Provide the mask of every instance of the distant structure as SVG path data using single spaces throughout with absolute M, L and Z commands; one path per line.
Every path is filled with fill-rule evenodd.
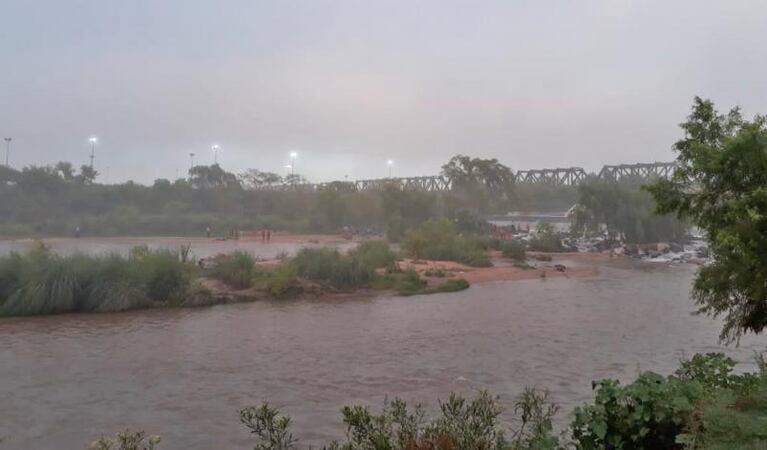
M 656 163 L 611 165 L 604 165 L 598 175 L 600 179 L 615 181 L 634 180 L 645 180 L 653 178 L 669 178 L 673 172 L 676 165 L 675 163 L 664 163 L 654 162 Z
M 515 179 L 516 183 L 525 184 L 550 184 L 560 186 L 573 186 L 578 184 L 586 179 L 587 174 L 583 168 L 577 167 L 571 167 L 569 168 L 543 169 L 533 170 L 524 170 L 518 171 L 515 175 Z
M 452 180 L 440 175 L 431 176 L 372 179 L 330 183 L 282 185 L 264 187 L 263 190 L 280 190 L 313 191 L 335 184 L 341 184 L 347 187 L 347 190 L 360 192 L 378 190 L 382 189 L 386 186 L 395 185 L 407 190 L 430 192 L 443 192 L 452 190 Z M 602 180 L 611 181 L 643 181 L 655 178 L 666 178 L 670 177 L 676 164 L 672 162 L 656 162 L 652 163 L 623 164 L 619 165 L 605 165 L 597 174 L 591 174 Z M 586 180 L 590 175 L 582 167 L 570 167 L 568 168 L 540 169 L 520 170 L 515 173 L 515 183 L 520 184 L 562 186 L 576 186 Z

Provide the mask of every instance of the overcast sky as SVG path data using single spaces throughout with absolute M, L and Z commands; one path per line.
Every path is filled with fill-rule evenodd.
M 130 179 L 146 182 L 187 172 L 191 151 L 199 163 L 212 163 L 211 143 L 221 144 L 221 166 L 237 173 L 249 167 L 284 173 L 290 151 L 298 152 L 297 171 L 315 181 L 386 176 L 386 159 L 395 160 L 394 175 L 435 174 L 448 158 L 457 153 L 496 158 L 515 169 L 579 166 L 592 170 L 604 164 L 672 160 L 671 146 L 695 94 L 713 99 L 723 109 L 740 104 L 746 113 L 767 112 L 767 2 L 761 0 L 587 1 L 492 1 L 357 1 L 31 0 L 1 0 L 0 5 L 0 135 L 13 137 L 10 162 L 14 167 L 68 160 L 78 165 L 87 162 L 89 135 L 99 136 L 95 167 L 112 182 Z

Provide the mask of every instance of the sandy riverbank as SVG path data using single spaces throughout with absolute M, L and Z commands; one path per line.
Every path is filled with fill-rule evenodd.
M 400 267 L 404 269 L 413 268 L 423 276 L 428 272 L 443 270 L 451 278 L 462 278 L 473 284 L 486 282 L 507 281 L 555 277 L 583 277 L 594 276 L 598 274 L 598 264 L 608 262 L 611 258 L 607 255 L 598 254 L 570 253 L 547 254 L 552 257 L 551 261 L 538 261 L 534 259 L 536 253 L 530 253 L 527 263 L 530 267 L 525 267 L 521 265 L 515 266 L 507 259 L 503 258 L 498 254 L 492 253 L 491 257 L 494 265 L 490 267 L 472 267 L 452 261 L 415 260 L 405 259 L 400 262 Z M 564 271 L 557 270 L 556 265 L 564 266 Z
M 262 242 L 261 235 L 254 232 L 248 232 L 241 235 L 239 239 L 223 238 L 214 236 L 210 237 L 200 236 L 92 236 L 76 238 L 72 237 L 0 237 L 0 240 L 17 242 L 21 243 L 26 242 L 42 241 L 47 243 L 78 242 L 85 244 L 131 244 L 135 245 L 150 244 L 158 242 L 185 244 L 237 241 L 242 242 Z M 334 243 L 353 242 L 359 239 L 347 239 L 339 234 L 300 234 L 285 232 L 272 232 L 269 243 Z

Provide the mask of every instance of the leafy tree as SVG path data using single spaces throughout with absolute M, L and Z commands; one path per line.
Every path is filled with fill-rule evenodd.
M 664 242 L 682 237 L 687 228 L 685 223 L 671 214 L 659 215 L 655 213 L 656 205 L 651 195 L 640 189 L 639 184 L 601 180 L 593 178 L 582 183 L 578 188 L 579 197 L 574 217 L 573 229 L 587 234 L 601 234 L 604 227 L 609 241 L 624 241 L 630 243 Z
M 303 176 L 299 174 L 290 174 L 283 178 L 283 184 L 286 185 L 295 187 L 298 186 L 303 185 L 308 183 L 308 180 Z
M 449 160 L 447 164 L 442 166 L 442 174 L 451 181 L 453 191 L 462 197 L 464 201 L 478 209 L 483 210 L 489 207 L 500 208 L 507 206 L 514 192 L 515 176 L 512 170 L 495 159 L 483 159 L 460 155 L 456 155 Z
M 58 174 L 66 181 L 72 181 L 74 178 L 74 168 L 70 162 L 61 161 L 56 164 L 55 169 Z
M 689 218 L 708 234 L 711 252 L 711 262 L 700 269 L 694 282 L 693 295 L 700 312 L 716 316 L 723 314 L 726 320 L 719 339 L 730 342 L 737 339 L 745 332 L 760 333 L 767 325 L 767 130 L 765 117 L 757 115 L 752 121 L 744 120 L 738 108 L 721 115 L 711 101 L 695 97 L 691 115 L 681 126 L 685 136 L 674 145 L 677 156 L 677 166 L 670 180 L 659 180 L 647 188 L 656 200 L 660 213 L 676 212 L 679 216 Z
M 224 188 L 239 187 L 240 185 L 238 179 L 234 174 L 224 171 L 217 163 L 210 166 L 197 165 L 189 170 L 189 180 L 191 185 L 195 188 L 200 189 Z
M 80 169 L 80 173 L 75 177 L 75 180 L 82 184 L 90 185 L 94 183 L 99 173 L 89 165 L 82 165 Z M 71 176 L 71 167 L 69 175 Z
M 283 178 L 279 175 L 275 173 L 261 171 L 257 169 L 248 169 L 247 171 L 240 174 L 239 177 L 240 181 L 244 188 L 252 190 L 276 186 L 283 183 Z

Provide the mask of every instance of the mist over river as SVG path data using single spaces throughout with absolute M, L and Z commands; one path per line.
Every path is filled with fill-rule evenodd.
M 644 264 L 625 261 L 599 267 L 597 277 L 546 279 L 478 284 L 460 293 L 407 297 L 381 297 L 326 301 L 257 302 L 190 309 L 149 310 L 115 314 L 69 315 L 0 319 L 0 449 L 83 449 L 95 437 L 129 427 L 163 436 L 163 449 L 249 449 L 255 443 L 238 421 L 238 409 L 267 400 L 294 418 L 293 430 L 303 445 L 319 444 L 344 434 L 338 410 L 345 404 L 362 403 L 378 408 L 387 394 L 423 402 L 432 408 L 451 391 L 467 392 L 484 387 L 501 396 L 507 409 L 525 385 L 551 389 L 553 399 L 562 405 L 559 422 L 565 424 L 574 406 L 591 399 L 591 380 L 608 376 L 631 381 L 640 369 L 669 373 L 677 367 L 679 359 L 697 352 L 718 351 L 719 322 L 691 314 L 694 306 L 687 296 L 695 267 Z M 725 351 L 749 369 L 753 351 L 767 346 L 767 338 L 750 336 Z

